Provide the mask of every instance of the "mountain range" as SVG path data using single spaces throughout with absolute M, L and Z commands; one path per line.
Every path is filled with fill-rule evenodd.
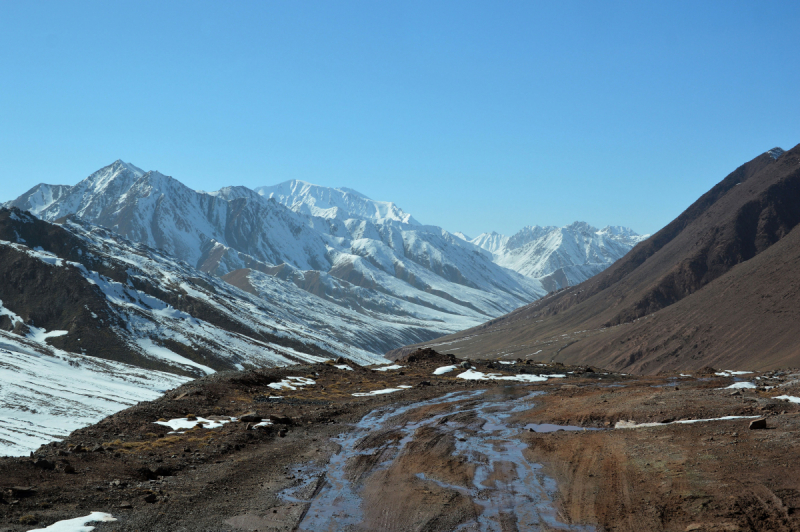
M 495 250 L 481 244 L 481 236 L 471 243 L 439 227 L 423 225 L 392 202 L 374 201 L 351 189 L 322 187 L 295 180 L 254 190 L 236 185 L 213 192 L 194 191 L 173 178 L 154 171 L 147 172 L 119 160 L 72 186 L 40 184 L 4 206 L 26 210 L 45 221 L 55 222 L 68 217 L 107 229 L 132 241 L 160 250 L 198 270 L 218 276 L 243 290 L 270 301 L 283 291 L 294 294 L 288 283 L 342 309 L 381 325 L 355 342 L 355 346 L 379 354 L 402 345 L 422 341 L 471 327 L 515 309 L 552 291 L 587 279 L 615 261 L 643 238 L 628 229 L 608 227 L 600 231 L 582 222 L 565 227 L 530 227 L 509 238 L 501 237 L 503 245 Z
M 534 358 L 548 361 L 589 364 L 616 370 L 641 373 L 700 369 L 709 366 L 726 369 L 757 370 L 800 366 L 800 312 L 796 303 L 800 294 L 800 147 L 785 151 L 777 147 L 738 167 L 660 231 L 638 245 L 612 266 L 586 281 L 560 290 L 508 314 L 471 329 L 424 344 L 435 348 L 439 344 L 463 357 L 492 358 Z M 389 355 L 397 356 L 411 347 Z
M 391 202 L 374 201 L 348 188 L 332 189 L 294 180 L 268 188 L 226 187 L 214 192 L 194 191 L 172 178 L 118 160 L 73 186 L 41 184 L 0 208 L 0 347 L 3 358 L 0 415 L 0 454 L 20 454 L 142 400 L 149 400 L 188 380 L 217 371 L 288 365 L 342 357 L 363 365 L 386 363 L 385 351 L 478 325 L 607 266 L 643 237 L 613 227 L 599 231 L 581 222 L 567 227 L 526 228 L 494 250 L 434 226 L 425 226 Z

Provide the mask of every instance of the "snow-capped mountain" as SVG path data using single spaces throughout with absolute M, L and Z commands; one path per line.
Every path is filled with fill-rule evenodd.
M 4 209 L 0 211 L 0 271 L 4 280 L 0 287 L 3 310 L 0 314 L 0 328 L 68 351 L 185 375 L 203 375 L 217 370 L 281 365 L 343 357 L 365 364 L 383 361 L 379 356 L 306 327 L 304 318 L 295 316 L 296 298 L 287 297 L 288 302 L 263 300 L 143 244 L 135 244 L 110 231 L 71 218 L 58 225 L 42 221 L 22 211 Z M 331 318 L 333 326 L 366 328 L 364 323 L 349 325 L 346 319 Z
M 481 234 L 470 242 L 490 252 L 495 263 L 527 276 L 541 280 L 548 289 L 562 288 L 567 285 L 578 284 L 599 273 L 623 256 L 636 244 L 646 239 L 649 235 L 639 235 L 628 228 L 617 226 L 608 226 L 600 230 L 581 221 L 564 227 L 553 227 L 528 226 L 510 237 L 493 232 Z
M 272 198 L 296 212 L 323 218 L 344 220 L 351 219 L 369 220 L 375 222 L 396 221 L 404 224 L 419 225 L 419 223 L 392 202 L 374 201 L 354 190 L 347 188 L 334 188 L 324 187 L 297 180 L 291 180 L 277 185 L 257 187 L 254 191 L 267 198 Z
M 511 238 L 496 234 L 480 236 L 470 242 L 464 235 L 452 234 L 439 227 L 423 225 L 393 203 L 374 201 L 351 189 L 322 187 L 295 180 L 254 190 L 239 186 L 208 192 L 192 190 L 171 177 L 117 160 L 72 187 L 39 185 L 30 192 L 5 205 L 30 210 L 44 220 L 54 221 L 70 215 L 92 224 L 102 226 L 130 240 L 156 248 L 204 272 L 211 273 L 268 302 L 295 299 L 304 301 L 295 317 L 339 341 L 379 354 L 404 344 L 426 340 L 476 325 L 534 300 L 553 289 L 582 280 L 624 254 L 636 242 L 594 235 L 590 229 L 527 228 Z M 350 327 L 328 327 L 330 315 L 345 316 Z M 370 324 L 359 334 L 351 334 L 366 322 Z

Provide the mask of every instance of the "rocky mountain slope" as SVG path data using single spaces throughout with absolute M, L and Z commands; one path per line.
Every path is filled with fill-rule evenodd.
M 690 369 L 710 365 L 732 369 L 763 369 L 800 364 L 800 331 L 797 327 L 800 311 L 796 304 L 800 282 L 796 266 L 800 253 L 800 146 L 786 152 L 775 148 L 736 169 L 666 227 L 642 243 L 608 269 L 580 285 L 570 287 L 484 325 L 440 340 L 462 356 L 530 356 L 550 360 L 590 363 L 621 370 L 651 373 L 666 369 Z
M 134 244 L 112 232 L 69 217 L 59 225 L 43 221 L 17 209 L 0 209 L 0 424 L 0 454 L 24 452 L 139 401 L 151 399 L 190 378 L 223 370 L 279 366 L 343 357 L 364 364 L 386 361 L 369 350 L 372 335 L 391 334 L 357 313 L 336 307 L 288 284 L 268 302 L 142 244 Z
M 326 324 L 328 315 L 342 314 L 373 323 L 369 342 L 365 333 L 356 344 L 377 354 L 405 344 L 423 341 L 471 327 L 537 299 L 548 291 L 583 278 L 622 254 L 632 242 L 612 241 L 584 224 L 546 241 L 520 242 L 508 260 L 513 269 L 498 263 L 491 253 L 438 227 L 422 225 L 391 202 L 374 201 L 348 188 L 335 189 L 294 181 L 253 190 L 243 187 L 226 187 L 214 192 L 194 191 L 172 178 L 118 161 L 69 188 L 41 185 L 6 205 L 28 210 L 45 220 L 54 221 L 69 216 L 107 228 L 131 240 L 161 250 L 201 270 L 221 277 L 242 289 L 265 299 L 298 297 L 297 287 L 315 297 L 298 296 L 305 302 L 323 299 L 319 311 L 304 314 L 312 327 Z M 351 335 L 326 327 L 339 341 L 353 341 Z
M 366 363 L 382 361 L 381 357 L 347 343 L 339 342 L 309 328 L 293 312 L 298 302 L 265 301 L 143 244 L 135 244 L 110 231 L 69 217 L 60 224 L 45 222 L 17 209 L 1 209 L 0 214 L 0 296 L 5 312 L 0 321 L 2 328 L 25 336 L 39 338 L 60 349 L 177 373 L 200 375 L 223 369 L 241 369 L 244 365 L 271 366 L 343 357 Z M 361 329 L 366 325 L 360 321 L 354 327 Z M 348 323 L 335 323 L 345 330 Z

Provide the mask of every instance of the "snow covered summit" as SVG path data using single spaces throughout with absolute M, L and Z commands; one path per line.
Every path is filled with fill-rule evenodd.
M 291 180 L 272 186 L 264 186 L 256 188 L 256 192 L 267 198 L 272 198 L 296 212 L 318 217 L 332 219 L 363 219 L 375 222 L 394 221 L 411 225 L 420 225 L 411 215 L 404 212 L 394 202 L 376 201 L 352 189 L 346 188 L 332 188 L 320 186 L 298 180 Z

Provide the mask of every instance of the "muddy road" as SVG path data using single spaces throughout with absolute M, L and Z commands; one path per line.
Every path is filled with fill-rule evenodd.
M 317 486 L 311 500 L 292 499 L 310 505 L 297 529 L 304 531 L 387 530 L 437 530 L 492 531 L 565 529 L 572 530 L 592 530 L 588 527 L 568 526 L 562 523 L 552 499 L 556 491 L 554 481 L 543 475 L 540 465 L 529 462 L 523 454 L 526 444 L 521 441 L 522 427 L 507 424 L 512 415 L 532 408 L 535 397 L 542 394 L 508 386 L 500 389 L 448 393 L 442 397 L 404 406 L 391 405 L 372 412 L 359 421 L 352 430 L 334 439 L 342 448 L 321 471 L 305 471 L 306 478 Z M 310 492 L 305 485 L 298 490 Z

